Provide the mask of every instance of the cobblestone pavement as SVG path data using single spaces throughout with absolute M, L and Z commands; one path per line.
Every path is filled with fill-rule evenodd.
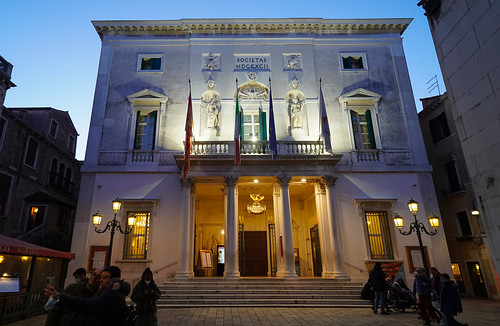
M 279 325 L 296 326 L 303 325 L 324 326 L 337 325 L 368 325 L 372 326 L 385 325 L 400 325 L 405 326 L 422 324 L 416 313 L 410 312 L 402 313 L 394 312 L 390 315 L 374 315 L 371 309 L 363 308 L 289 308 L 271 307 L 267 308 L 239 307 L 231 308 L 214 307 L 210 308 L 178 308 L 162 309 L 158 311 L 159 326 L 187 325 L 191 326 L 206 325 Z M 460 322 L 472 325 L 500 325 L 500 302 L 477 300 L 463 299 L 464 312 L 457 317 Z M 45 322 L 45 314 L 9 324 L 15 326 L 43 326 Z

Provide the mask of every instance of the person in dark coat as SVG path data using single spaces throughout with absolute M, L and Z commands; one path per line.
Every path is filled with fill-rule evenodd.
M 376 262 L 374 268 L 370 271 L 369 280 L 372 285 L 373 289 L 375 293 L 375 298 L 373 306 L 373 310 L 376 315 L 377 313 L 379 302 L 381 309 L 381 314 L 386 315 L 390 313 L 385 310 L 386 304 L 387 289 L 386 286 L 386 275 L 382 269 L 380 262 Z
M 424 321 L 424 325 L 430 325 L 431 319 L 436 321 L 440 323 L 440 318 L 437 314 L 432 304 L 431 296 L 432 292 L 432 286 L 431 279 L 427 275 L 423 268 L 419 268 L 415 270 L 415 277 L 413 285 L 413 294 L 417 297 L 420 314 L 421 317 Z
M 150 268 L 146 268 L 143 273 L 141 279 L 134 288 L 132 292 L 131 299 L 133 301 L 137 304 L 136 309 L 137 315 L 136 326 L 157 326 L 157 307 L 156 302 L 160 297 L 161 293 L 153 278 L 153 274 Z
M 119 268 L 115 266 L 104 268 L 101 274 L 100 286 L 96 296 L 89 298 L 85 298 L 73 296 L 63 293 L 58 293 L 52 286 L 45 290 L 46 295 L 52 295 L 54 299 L 58 300 L 57 306 L 70 309 L 78 313 L 82 313 L 97 318 L 91 318 L 95 321 L 94 326 L 121 326 L 123 323 L 123 319 L 125 308 L 125 297 L 122 292 L 121 285 L 124 282 L 120 281 L 121 272 Z
M 455 316 L 463 311 L 460 297 L 459 293 L 458 286 L 455 282 L 451 280 L 449 275 L 444 272 L 441 276 L 441 282 L 442 284 L 440 297 L 441 299 L 441 311 L 443 314 L 443 321 L 446 321 L 442 324 L 449 326 L 460 325 L 468 325 L 466 324 L 462 324 L 455 320 L 454 317 Z

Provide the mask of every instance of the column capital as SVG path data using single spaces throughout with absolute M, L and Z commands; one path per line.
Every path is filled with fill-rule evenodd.
M 334 188 L 338 179 L 339 178 L 334 176 L 328 175 L 326 175 L 322 177 L 322 181 L 330 188 Z
M 227 186 L 232 188 L 236 186 L 238 179 L 238 177 L 236 176 L 225 176 L 224 179 Z
M 277 180 L 281 187 L 288 187 L 291 180 L 291 177 L 287 175 L 277 176 Z
M 179 177 L 179 181 L 182 188 L 188 188 L 192 187 L 195 183 L 192 177 L 188 177 L 185 179 L 181 177 L 180 179 Z

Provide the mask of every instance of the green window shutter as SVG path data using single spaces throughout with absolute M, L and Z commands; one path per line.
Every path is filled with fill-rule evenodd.
M 243 110 L 240 105 L 239 113 L 238 113 L 240 117 L 239 121 L 240 123 L 240 127 L 239 125 L 240 131 L 240 140 L 243 141 L 244 141 L 244 137 L 245 137 L 244 133 L 244 129 L 243 124 L 244 124 L 243 120 L 244 113 L 243 115 Z
M 152 61 L 152 65 L 151 69 L 154 70 L 161 70 L 161 63 L 162 59 L 160 58 L 153 58 L 151 59 Z
M 267 127 L 267 114 L 266 112 L 262 112 L 261 123 L 262 124 L 261 131 L 262 139 L 263 141 L 267 141 L 268 140 Z
M 138 148 L 139 144 L 139 141 L 138 136 L 139 138 L 138 131 L 139 133 L 140 116 L 140 111 L 137 111 L 136 122 L 135 134 L 134 141 L 134 149 L 140 149 Z
M 151 113 L 152 119 L 151 123 L 153 126 L 152 143 L 152 147 L 149 149 L 154 150 L 155 148 L 155 142 L 156 128 L 157 122 L 156 124 L 157 118 L 157 111 L 155 111 Z
M 355 112 L 351 110 L 350 110 L 352 126 L 353 136 L 355 145 L 355 149 L 358 149 L 357 133 L 359 128 L 357 123 L 356 121 Z
M 371 147 L 371 149 L 376 149 L 376 145 L 375 140 L 373 127 L 370 110 L 367 110 L 365 113 L 366 120 L 367 122 L 367 126 L 369 134 L 369 138 Z

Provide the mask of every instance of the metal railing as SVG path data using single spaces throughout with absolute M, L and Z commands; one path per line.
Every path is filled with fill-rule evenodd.
M 18 320 L 24 319 L 44 313 L 43 307 L 47 301 L 47 297 L 45 296 L 43 291 L 35 291 L 37 292 L 17 293 L 0 293 L 0 305 L 1 309 L 0 316 L 0 325 L 2 325 Z

